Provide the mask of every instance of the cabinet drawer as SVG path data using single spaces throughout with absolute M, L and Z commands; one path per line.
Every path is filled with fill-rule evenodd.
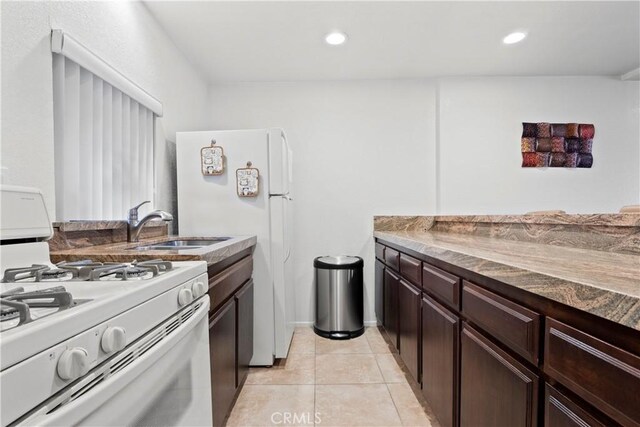
M 375 243 L 375 257 L 381 260 L 384 260 L 385 246 L 379 243 Z
M 399 252 L 392 249 L 388 247 L 385 247 L 384 254 L 384 259 L 386 264 L 397 271 L 399 271 Z
M 422 268 L 422 284 L 423 290 L 428 292 L 445 304 L 458 311 L 460 307 L 460 280 L 458 277 L 425 263 Z
M 410 282 L 419 288 L 421 288 L 421 276 L 422 278 L 421 270 L 422 262 L 412 257 L 405 254 L 400 254 L 399 265 L 400 263 L 400 272 L 403 277 Z
M 251 256 L 247 256 L 235 264 L 209 279 L 209 289 L 208 293 L 210 297 L 211 305 L 210 312 L 212 312 L 225 301 L 234 294 L 236 290 L 251 278 L 253 267 L 253 260 Z
M 464 324 L 461 337 L 460 427 L 494 426 L 505 427 L 537 427 L 538 405 L 538 391 L 539 377 L 533 372 L 495 345 L 471 327 Z
M 597 419 L 592 415 L 565 396 L 553 387 L 546 383 L 545 392 L 545 417 L 544 427 L 604 427 L 607 425 Z
M 462 312 L 467 318 L 493 336 L 507 345 L 513 350 L 533 363 L 538 364 L 539 356 L 540 315 L 528 309 L 470 283 L 463 281 Z
M 640 406 L 637 401 L 640 390 L 640 357 L 627 352 L 553 319 L 547 318 L 545 332 L 545 352 L 544 371 L 591 404 L 624 426 L 640 426 Z

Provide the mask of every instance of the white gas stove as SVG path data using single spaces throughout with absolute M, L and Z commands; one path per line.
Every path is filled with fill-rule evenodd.
M 209 425 L 211 421 L 207 318 L 209 303 L 205 262 L 170 262 L 159 260 L 135 262 L 124 264 L 86 261 L 50 264 L 48 244 L 43 241 L 53 234 L 40 191 L 33 189 L 3 186 L 0 258 L 2 281 L 0 285 L 0 407 L 2 425 L 66 425 L 89 424 L 112 425 Z

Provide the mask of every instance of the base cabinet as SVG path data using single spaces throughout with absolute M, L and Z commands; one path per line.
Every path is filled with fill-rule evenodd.
M 538 377 L 521 364 L 501 350 L 471 327 L 464 325 L 461 336 L 460 425 L 473 427 L 490 426 L 532 427 L 537 425 Z
M 401 357 L 413 378 L 420 383 L 419 372 L 420 337 L 421 315 L 420 311 L 421 297 L 421 291 L 403 280 L 399 280 L 398 303 L 402 310 L 398 310 L 399 352 Z
M 236 347 L 237 360 L 236 381 L 236 387 L 240 387 L 244 382 L 248 374 L 250 361 L 253 356 L 253 351 L 254 299 L 254 289 L 253 280 L 249 280 L 235 295 L 236 307 Z
M 236 389 L 236 306 L 235 300 L 231 299 L 214 314 L 210 320 L 209 327 L 210 360 L 211 372 L 213 422 L 213 426 L 223 426 L 229 409 L 234 400 Z
M 399 342 L 398 337 L 398 299 L 400 280 L 401 279 L 388 269 L 385 269 L 384 274 L 384 323 L 384 327 L 387 334 L 397 351 Z
M 445 427 L 530 427 L 539 426 L 562 427 L 590 427 L 607 426 L 640 427 L 640 335 L 637 331 L 558 304 L 550 305 L 547 299 L 511 287 L 488 277 L 469 272 L 459 266 L 432 259 L 429 255 L 380 239 L 376 243 L 375 286 L 376 314 L 406 369 L 416 381 L 439 424 Z
M 223 426 L 231 410 L 234 401 L 248 374 L 250 361 L 253 356 L 254 288 L 251 277 L 253 263 L 251 253 L 243 252 L 209 267 L 209 295 L 212 302 L 209 314 L 209 336 L 213 421 L 214 426 Z
M 545 419 L 544 423 L 545 427 L 604 427 L 611 423 L 601 421 L 596 418 L 553 387 L 547 384 L 545 387 Z
M 376 259 L 375 266 L 375 312 L 378 323 L 384 325 L 384 307 L 383 303 L 384 299 L 384 275 L 385 269 L 384 264 L 380 261 Z
M 443 427 L 453 427 L 458 425 L 458 375 L 460 324 L 460 318 L 427 296 L 423 296 L 421 303 L 422 327 L 422 392 Z

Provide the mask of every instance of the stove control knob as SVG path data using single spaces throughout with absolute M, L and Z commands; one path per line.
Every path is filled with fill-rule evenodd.
M 191 289 L 184 288 L 179 291 L 178 296 L 178 302 L 179 306 L 183 306 L 191 303 L 192 302 L 194 298 L 193 293 Z
M 79 347 L 74 347 L 64 351 L 57 363 L 57 372 L 60 378 L 64 380 L 74 380 L 80 378 L 88 372 L 89 368 L 89 359 L 87 351 L 83 348 Z
M 204 282 L 200 280 L 196 280 L 193 284 L 191 290 L 192 288 L 193 297 L 198 298 L 204 295 L 207 291 L 207 286 Z
M 110 353 L 115 351 L 119 351 L 125 348 L 126 344 L 126 332 L 124 328 L 120 327 L 108 327 L 103 334 L 101 340 L 101 344 L 102 350 L 106 353 Z

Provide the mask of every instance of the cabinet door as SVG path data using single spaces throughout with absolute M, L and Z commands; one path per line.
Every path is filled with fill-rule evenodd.
M 398 348 L 398 299 L 399 277 L 392 273 L 390 269 L 386 268 L 384 274 L 384 325 L 386 333 L 396 349 Z
M 236 389 L 236 319 L 235 300 L 231 299 L 211 317 L 209 328 L 211 378 L 212 394 L 213 426 L 223 426 L 234 398 Z
M 551 386 L 547 384 L 545 388 L 545 419 L 544 423 L 545 427 L 603 427 L 606 425 Z
M 422 392 L 443 427 L 457 426 L 458 414 L 458 377 L 460 318 L 429 297 L 425 296 L 422 299 Z
M 537 411 L 538 379 L 536 375 L 466 324 L 462 328 L 461 345 L 461 378 L 460 401 L 460 425 L 477 427 L 486 426 L 533 427 L 537 425 Z
M 384 325 L 384 279 L 385 269 L 384 265 L 381 261 L 377 260 L 375 262 L 375 312 L 378 323 Z
M 253 280 L 250 280 L 235 294 L 237 319 L 237 335 L 236 340 L 237 346 L 236 350 L 237 358 L 236 387 L 239 387 L 244 381 L 249 371 L 249 367 L 250 361 L 253 355 L 253 340 L 254 304 L 254 291 Z
M 399 304 L 399 349 L 400 355 L 409 371 L 416 381 L 420 382 L 419 373 L 420 335 L 420 299 L 421 291 L 403 280 L 400 280 L 399 292 L 398 296 Z
M 544 371 L 577 395 L 619 423 L 624 426 L 640 426 L 640 409 L 638 393 L 640 392 L 640 357 L 616 347 L 600 339 L 551 318 L 546 318 L 545 338 Z

